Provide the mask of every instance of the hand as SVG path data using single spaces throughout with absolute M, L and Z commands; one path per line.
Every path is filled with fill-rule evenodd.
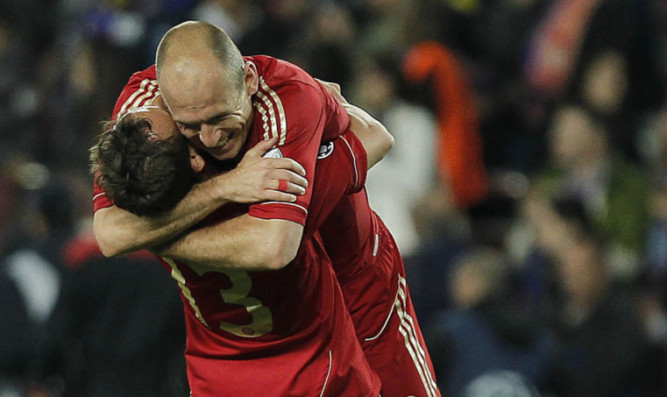
M 235 169 L 217 177 L 220 181 L 223 191 L 223 196 L 228 200 L 239 203 L 254 203 L 264 201 L 271 201 L 292 202 L 296 201 L 298 195 L 304 195 L 309 182 L 305 178 L 305 169 L 297 162 L 288 158 L 263 158 L 262 156 L 277 143 L 277 137 L 267 140 L 261 141 L 246 153 L 241 161 Z
M 342 95 L 340 85 L 336 83 L 324 81 L 319 79 L 314 79 L 321 85 L 322 85 L 325 90 L 331 95 L 340 103 L 344 105 L 349 103 Z

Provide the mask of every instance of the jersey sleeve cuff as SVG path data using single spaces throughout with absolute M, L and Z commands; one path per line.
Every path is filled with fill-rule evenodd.
M 295 222 L 305 226 L 308 211 L 305 207 L 298 203 L 276 202 L 266 202 L 252 205 L 249 210 L 249 215 L 256 218 L 265 219 L 276 219 L 287 220 Z

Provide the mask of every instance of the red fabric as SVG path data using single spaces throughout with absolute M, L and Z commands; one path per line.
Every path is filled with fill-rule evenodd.
M 404 62 L 404 73 L 409 82 L 422 83 L 431 77 L 434 88 L 438 129 L 437 156 L 437 165 L 441 181 L 446 187 L 450 185 L 458 208 L 464 209 L 478 203 L 486 196 L 488 188 L 486 171 L 483 161 L 483 152 L 473 94 L 462 69 L 454 54 L 438 43 L 434 42 L 423 42 L 412 48 L 408 53 Z
M 188 376 L 193 396 L 219 396 L 260 395 L 267 396 L 338 395 L 378 396 L 381 384 L 364 358 L 361 348 L 353 336 L 354 330 L 329 260 L 321 245 L 318 235 L 309 232 L 302 243 L 297 258 L 283 270 L 271 272 L 217 271 L 163 260 L 163 265 L 179 283 L 186 315 Z M 253 126 L 247 144 L 248 148 L 267 136 L 277 135 L 282 138 L 280 149 L 285 157 L 292 157 L 305 167 L 310 184 L 307 195 L 295 204 L 272 203 L 250 206 L 250 215 L 272 219 L 285 219 L 305 223 L 307 210 L 311 209 L 312 186 L 316 184 L 316 161 L 322 140 L 334 139 L 349 128 L 349 118 L 340 105 L 309 76 L 293 65 L 267 57 L 248 57 L 256 64 L 264 85 L 253 99 L 255 109 Z M 356 156 L 356 164 L 350 150 L 337 151 L 348 162 L 336 168 L 337 178 L 331 180 L 342 194 L 358 190 L 365 179 L 366 155 Z M 207 222 L 237 215 L 245 206 L 226 206 L 209 218 Z M 355 137 L 347 137 L 354 147 L 360 146 Z M 334 142 L 335 148 L 346 148 L 339 140 Z
M 279 136 L 280 140 L 278 145 L 284 157 L 293 158 L 305 168 L 309 186 L 306 190 L 306 194 L 298 197 L 296 203 L 283 203 L 271 202 L 252 205 L 249 212 L 251 216 L 266 219 L 280 219 L 293 221 L 305 225 L 311 199 L 315 170 L 315 165 L 321 142 L 334 139 L 349 128 L 349 116 L 339 103 L 320 86 L 314 79 L 299 68 L 287 62 L 263 56 L 245 58 L 256 64 L 260 78 L 259 93 L 253 98 L 254 120 L 251 132 L 245 148 L 249 148 L 267 137 Z M 276 117 L 267 122 L 266 115 Z
M 135 72 L 130 78 L 118 98 L 111 116 L 111 120 L 116 120 L 121 113 L 131 109 L 145 105 L 154 98 L 159 95 L 155 66 L 154 65 L 142 71 Z M 113 201 L 107 197 L 106 192 L 97 183 L 96 177 L 94 177 L 93 184 L 93 206 L 94 212 L 102 208 L 113 206 Z

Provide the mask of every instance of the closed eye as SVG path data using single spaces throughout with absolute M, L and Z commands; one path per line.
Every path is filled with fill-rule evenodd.
M 176 123 L 179 129 L 179 130 L 183 131 L 190 130 L 199 131 L 200 129 L 200 125 L 198 124 L 188 124 L 180 122 L 178 122 Z

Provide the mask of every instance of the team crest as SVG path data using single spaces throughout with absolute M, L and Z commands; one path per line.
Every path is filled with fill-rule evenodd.
M 278 147 L 275 147 L 266 152 L 262 157 L 265 158 L 283 158 L 283 155 L 281 151 Z
M 330 141 L 322 144 L 321 145 L 319 149 L 317 159 L 323 159 L 328 157 L 333 153 L 334 147 L 334 143 Z

